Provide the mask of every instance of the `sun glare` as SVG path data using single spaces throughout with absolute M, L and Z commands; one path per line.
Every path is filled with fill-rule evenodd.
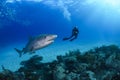
M 114 7 L 120 7 L 120 0 L 105 0 L 104 3 L 109 6 Z
M 98 0 L 100 1 L 96 1 L 96 3 L 92 3 L 96 5 L 96 9 L 99 8 L 101 8 L 102 12 L 108 12 L 108 14 L 111 13 L 115 13 L 113 14 L 119 15 L 120 13 L 120 0 Z
M 20 0 L 6 0 L 6 3 L 13 3 L 15 1 L 22 1 Z

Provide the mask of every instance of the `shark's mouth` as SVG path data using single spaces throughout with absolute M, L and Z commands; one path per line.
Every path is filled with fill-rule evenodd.
M 55 38 L 48 40 L 50 42 L 54 42 L 54 40 Z
M 54 39 L 50 39 L 45 42 L 48 44 L 50 44 L 54 42 Z

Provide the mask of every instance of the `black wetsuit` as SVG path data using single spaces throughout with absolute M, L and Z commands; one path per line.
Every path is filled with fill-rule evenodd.
M 75 26 L 72 31 L 72 35 L 71 36 L 67 38 L 63 38 L 63 40 L 68 40 L 69 38 L 71 42 L 72 41 L 77 38 L 79 31 Z

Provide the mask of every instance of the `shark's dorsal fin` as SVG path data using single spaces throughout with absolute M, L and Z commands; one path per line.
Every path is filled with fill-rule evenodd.
M 31 35 L 29 38 L 29 42 L 30 41 L 34 39 Z

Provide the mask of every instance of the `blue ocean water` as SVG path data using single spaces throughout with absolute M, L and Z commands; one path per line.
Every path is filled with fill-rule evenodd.
M 79 49 L 84 51 L 95 46 L 105 45 L 114 44 L 120 45 L 120 37 L 119 39 L 120 33 L 120 26 L 119 19 L 120 21 L 119 9 L 117 12 L 118 6 L 118 4 L 115 8 L 115 6 L 111 7 L 112 5 L 105 6 L 105 4 L 101 5 L 102 4 L 94 3 L 94 0 L 77 0 L 79 1 L 73 0 L 65 0 L 67 1 L 61 0 L 24 0 L 8 0 L 4 3 L 4 0 L 2 0 L 0 6 L 0 37 L 1 35 L 0 42 L 0 65 L 3 65 L 10 69 L 12 69 L 14 65 L 15 69 L 19 67 L 19 62 L 25 59 L 27 59 L 32 55 L 26 54 L 24 58 L 19 58 L 18 54 L 14 49 L 14 48 L 18 48 L 22 49 L 26 44 L 30 36 L 36 36 L 40 34 L 57 34 L 58 36 L 54 43 L 51 45 L 41 50 L 37 51 L 36 55 L 37 54 L 44 56 L 44 61 L 50 61 L 54 59 L 58 54 L 62 54 L 61 55 L 69 50 Z M 77 26 L 79 30 L 80 31 L 77 39 L 71 42 L 69 41 L 62 41 L 63 38 L 71 35 L 71 31 L 74 26 Z M 6 5 L 2 5 L 3 3 Z

